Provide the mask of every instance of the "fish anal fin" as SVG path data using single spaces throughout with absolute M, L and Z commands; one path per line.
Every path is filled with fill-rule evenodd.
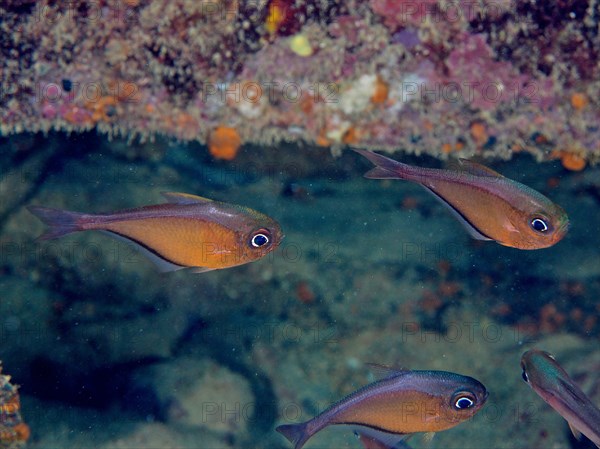
M 141 254 L 155 264 L 159 271 L 165 273 L 179 270 L 187 267 L 172 263 L 136 241 L 127 237 L 112 231 L 100 230 L 103 233 L 126 243 L 133 247 Z
M 458 211 L 448 202 L 442 197 L 435 192 L 430 188 L 424 185 L 421 185 L 431 194 L 443 205 L 448 209 L 451 213 L 470 235 L 474 239 L 485 241 L 489 241 L 493 240 L 482 233 L 476 228 Z
M 402 434 L 392 433 L 377 429 L 361 425 L 352 425 L 353 432 L 359 439 L 366 449 L 396 449 L 405 448 L 409 447 L 403 442 L 412 434 Z
M 380 380 L 395 377 L 409 372 L 409 370 L 404 369 L 400 367 L 383 365 L 374 363 L 366 363 L 376 380 Z
M 473 161 L 466 159 L 460 158 L 458 166 L 459 170 L 467 172 L 477 176 L 492 177 L 499 178 L 505 177 L 499 173 L 488 167 Z
M 173 192 L 161 192 L 162 195 L 167 199 L 169 203 L 184 205 L 197 204 L 212 202 L 213 200 L 195 195 L 185 193 Z
M 215 270 L 215 268 L 201 267 L 191 267 L 189 271 L 193 273 L 203 273 Z

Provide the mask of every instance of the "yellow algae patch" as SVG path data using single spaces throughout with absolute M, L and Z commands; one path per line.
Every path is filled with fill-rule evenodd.
M 313 54 L 313 49 L 307 37 L 303 34 L 298 34 L 290 38 L 290 47 L 293 52 L 303 57 L 307 57 Z

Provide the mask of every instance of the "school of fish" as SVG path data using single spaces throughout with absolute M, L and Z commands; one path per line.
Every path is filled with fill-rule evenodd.
M 102 231 L 134 245 L 163 271 L 172 271 L 186 268 L 199 272 L 233 267 L 259 260 L 277 248 L 284 236 L 279 224 L 272 218 L 246 207 L 215 201 L 186 193 L 164 193 L 167 203 L 101 214 L 78 213 L 39 206 L 29 206 L 29 210 L 50 227 L 39 239 L 52 239 L 76 232 L 93 230 Z M 366 449 L 404 447 L 406 438 L 420 432 L 430 434 L 452 428 L 474 416 L 486 403 L 488 392 L 483 384 L 472 377 L 444 371 L 416 371 L 379 367 L 382 378 L 348 395 L 309 421 L 279 425 L 277 430 L 299 449 L 316 433 L 331 425 L 350 426 Z M 477 163 L 461 160 L 457 170 L 423 168 L 407 165 L 370 151 L 355 149 L 375 165 L 364 177 L 374 179 L 401 179 L 418 184 L 447 207 L 473 238 L 496 242 L 501 245 L 526 250 L 548 248 L 560 241 L 569 230 L 569 220 L 564 210 L 540 193 Z M 600 411 L 571 379 L 550 354 L 539 350 L 530 350 L 523 354 L 521 362 L 523 378 L 538 395 L 566 419 L 577 438 L 584 435 L 600 448 Z

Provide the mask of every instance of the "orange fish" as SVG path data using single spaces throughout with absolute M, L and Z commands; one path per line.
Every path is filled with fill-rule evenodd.
M 369 151 L 355 150 L 377 166 L 364 175 L 372 179 L 402 179 L 419 184 L 431 193 L 446 206 L 474 238 L 481 240 L 492 240 L 504 246 L 530 250 L 550 247 L 562 239 L 568 231 L 569 223 L 567 215 L 563 209 L 538 192 L 518 182 L 511 180 L 484 166 L 467 160 L 461 160 L 461 170 L 447 170 L 424 168 L 410 166 Z
M 41 236 L 42 240 L 51 239 L 75 232 L 91 230 L 100 230 L 134 244 L 163 271 L 172 271 L 191 267 L 195 273 L 236 266 L 258 260 L 275 249 L 284 237 L 277 222 L 265 215 L 246 207 L 214 201 L 194 195 L 181 193 L 163 193 L 168 203 L 94 215 L 36 206 L 29 206 L 28 210 L 49 226 L 49 230 Z
M 404 438 L 413 433 L 420 432 L 437 432 L 451 428 L 468 419 L 478 412 L 487 400 L 488 394 L 485 387 L 474 378 L 444 371 L 401 371 L 379 367 L 387 374 L 383 379 L 363 387 L 330 407 L 314 418 L 304 423 L 281 425 L 275 429 L 282 434 L 299 449 L 316 433 L 328 426 L 345 424 L 355 426 L 357 434 L 363 443 L 375 447 L 378 442 L 385 447 L 394 447 Z

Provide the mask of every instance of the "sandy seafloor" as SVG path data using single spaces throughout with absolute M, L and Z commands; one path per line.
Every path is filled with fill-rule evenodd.
M 373 379 L 366 362 L 393 364 L 407 368 L 448 370 L 476 377 L 491 391 L 488 403 L 476 417 L 427 441 L 417 435 L 408 442 L 414 448 L 561 448 L 592 447 L 571 438 L 567 424 L 522 381 L 519 359 L 526 348 L 537 347 L 551 351 L 576 381 L 600 405 L 600 324 L 595 324 L 600 288 L 600 168 L 589 168 L 580 173 L 567 172 L 557 163 L 536 164 L 526 156 L 491 165 L 505 175 L 544 192 L 568 211 L 572 224 L 569 234 L 553 248 L 526 252 L 471 240 L 445 209 L 418 187 L 405 183 L 362 179 L 370 164 L 350 151 L 335 159 L 322 148 L 245 148 L 235 161 L 214 163 L 203 146 L 160 143 L 128 146 L 91 134 L 83 136 L 19 137 L 2 140 L 0 323 L 3 332 L 0 355 L 4 368 L 21 387 L 23 417 L 33 430 L 29 448 L 288 448 L 292 446 L 273 430 L 279 423 L 304 420 Z M 94 213 L 161 202 L 160 191 L 182 191 L 255 208 L 278 220 L 287 236 L 278 250 L 264 259 L 241 267 L 201 274 L 182 272 L 160 275 L 151 263 L 124 245 L 98 233 L 84 233 L 41 244 L 33 242 L 44 226 L 23 207 L 32 203 Z M 361 448 L 348 429 L 330 427 L 312 438 L 305 448 Z M 426 166 L 441 166 L 437 160 L 411 157 L 405 161 Z

